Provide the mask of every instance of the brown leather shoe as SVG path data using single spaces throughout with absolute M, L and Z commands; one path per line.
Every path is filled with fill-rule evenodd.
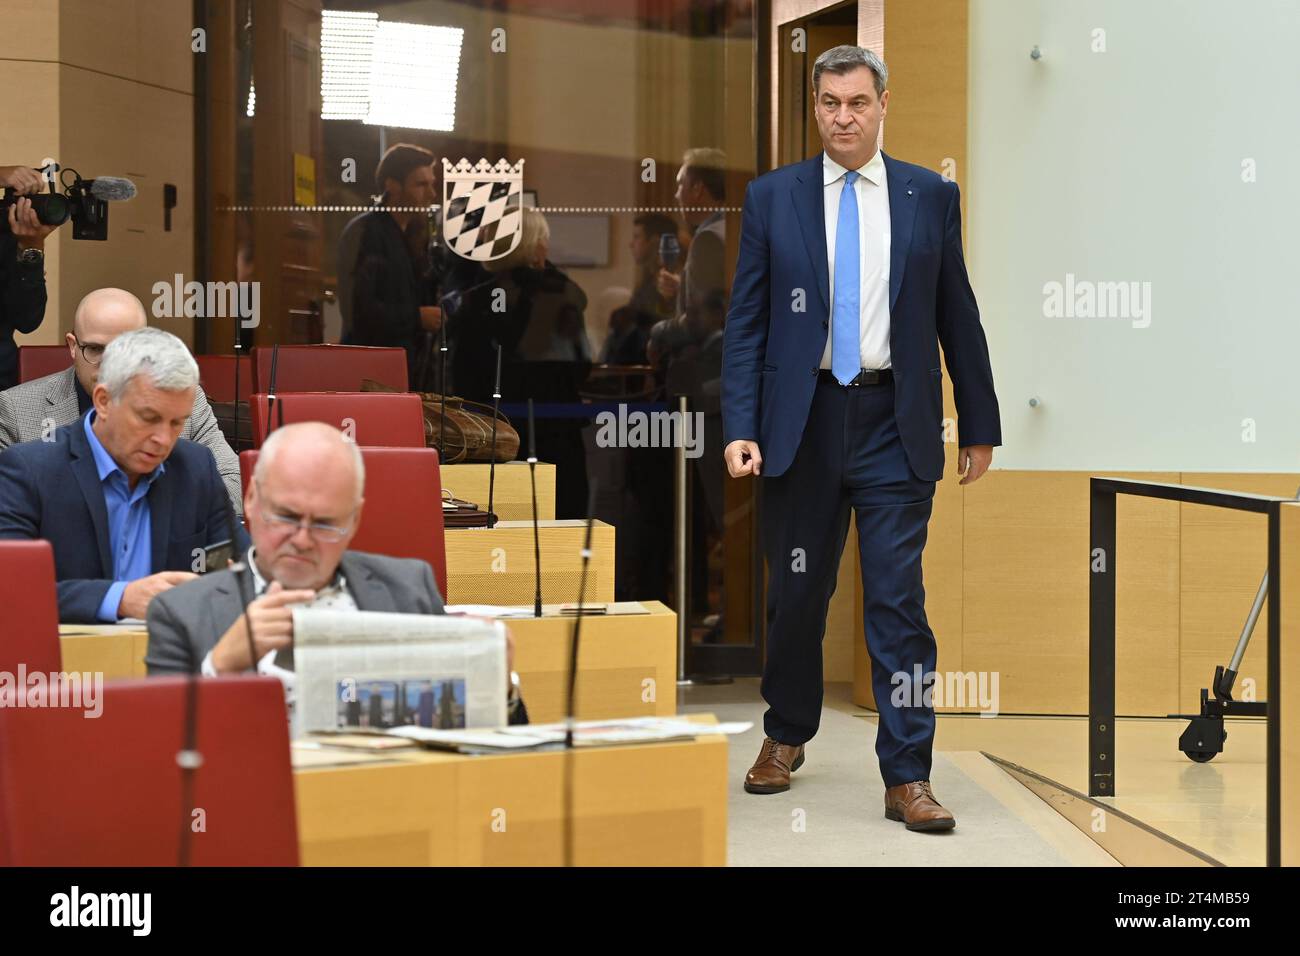
M 885 817 L 891 820 L 905 822 L 907 829 L 915 831 L 934 831 L 949 830 L 955 827 L 955 819 L 951 813 L 940 805 L 934 796 L 928 780 L 907 783 L 885 789 Z
M 789 790 L 791 773 L 799 768 L 804 762 L 804 745 L 786 745 L 765 736 L 758 758 L 746 775 L 744 788 L 748 793 L 767 794 L 783 792 Z

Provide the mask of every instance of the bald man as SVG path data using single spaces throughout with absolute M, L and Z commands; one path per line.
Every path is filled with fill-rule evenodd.
M 104 349 L 119 335 L 147 326 L 147 314 L 140 300 L 125 290 L 105 287 L 85 295 L 76 309 L 73 330 L 64 337 L 74 364 L 72 368 L 0 391 L 0 450 L 21 442 L 50 439 L 55 429 L 74 422 L 89 411 Z M 209 448 L 236 513 L 243 513 L 238 459 L 221 432 L 202 388 L 197 386 L 192 409 L 180 437 Z
M 156 597 L 149 606 L 146 664 L 150 675 L 199 672 L 208 677 L 256 670 L 282 679 L 292 699 L 293 673 L 275 662 L 289 663 L 293 642 L 293 606 L 419 614 L 443 614 L 443 601 L 428 563 L 347 550 L 362 521 L 365 471 L 359 448 L 334 427 L 320 422 L 288 424 L 272 432 L 263 446 L 243 503 L 252 545 L 242 564 L 176 587 Z M 513 670 L 506 692 L 511 724 L 528 722 Z M 245 600 L 257 659 L 252 660 L 243 610 Z

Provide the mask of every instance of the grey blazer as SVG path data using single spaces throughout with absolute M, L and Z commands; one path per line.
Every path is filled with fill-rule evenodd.
M 75 388 L 75 369 L 71 368 L 0 391 L 0 452 L 11 445 L 41 439 L 49 431 L 75 422 L 80 417 Z M 238 458 L 225 440 L 201 386 L 197 387 L 193 406 L 180 437 L 205 446 L 211 451 L 223 482 L 237 514 L 242 514 L 242 493 Z
M 150 601 L 147 615 L 148 645 L 145 659 L 149 675 L 198 672 L 205 656 L 242 613 L 243 606 L 235 570 L 225 570 L 211 573 L 161 593 Z M 348 590 L 360 610 L 420 614 L 443 614 L 443 601 L 428 563 L 348 550 L 339 563 Z M 252 600 L 252 580 L 246 569 L 241 572 L 246 596 Z

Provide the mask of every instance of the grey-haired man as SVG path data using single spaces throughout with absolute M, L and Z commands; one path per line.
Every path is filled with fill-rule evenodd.
M 105 350 L 89 410 L 84 417 L 53 432 L 50 441 L 26 442 L 0 452 L 0 539 L 48 539 L 54 550 L 60 620 L 70 622 L 105 622 L 144 617 L 152 598 L 176 584 L 193 579 L 203 566 L 205 549 L 230 537 L 233 522 L 229 499 L 209 450 L 179 438 L 193 405 L 199 369 L 183 341 L 162 330 L 145 328 L 118 336 Z M 235 526 L 236 543 L 242 548 L 248 536 Z

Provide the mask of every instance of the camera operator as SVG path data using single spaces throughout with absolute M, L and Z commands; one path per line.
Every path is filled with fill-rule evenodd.
M 43 321 L 47 298 L 44 270 L 44 245 L 46 237 L 58 227 L 41 224 L 28 196 L 41 190 L 45 182 L 37 170 L 21 166 L 0 166 L 0 187 L 14 190 L 20 197 L 7 209 L 8 230 L 0 229 L 0 389 L 10 388 L 18 382 L 18 351 L 14 339 L 15 332 L 29 333 L 35 331 Z

